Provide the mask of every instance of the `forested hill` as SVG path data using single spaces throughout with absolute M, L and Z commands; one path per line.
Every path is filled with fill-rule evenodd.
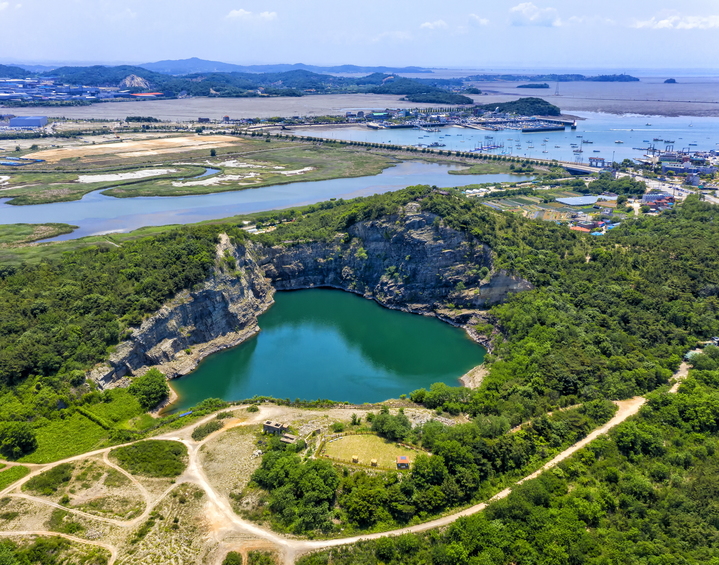
M 685 352 L 702 339 L 719 334 L 719 259 L 714 246 L 719 237 L 716 207 L 690 198 L 678 209 L 658 217 L 629 221 L 602 238 L 591 238 L 551 223 L 538 222 L 492 210 L 458 194 L 444 195 L 422 186 L 373 197 L 308 206 L 299 216 L 294 210 L 266 213 L 260 220 L 269 225 L 287 217 L 296 221 L 279 224 L 275 232 L 253 237 L 259 243 L 289 245 L 289 241 L 332 240 L 356 222 L 396 213 L 401 205 L 414 200 L 446 225 L 472 234 L 477 243 L 485 243 L 493 249 L 495 269 L 505 269 L 530 280 L 537 289 L 522 293 L 490 312 L 505 338 L 497 340 L 484 387 L 469 395 L 465 389 L 448 389 L 414 398 L 430 406 L 505 417 L 514 424 L 558 406 L 598 397 L 623 398 L 651 390 L 665 382 Z M 61 261 L 1 269 L 0 285 L 0 421 L 24 421 L 35 429 L 71 413 L 89 391 L 83 383 L 83 372 L 108 357 L 108 352 L 127 332 L 171 296 L 204 280 L 214 267 L 218 232 L 228 232 L 240 243 L 247 235 L 237 226 L 185 227 L 116 247 L 98 247 L 65 254 Z M 458 289 L 447 308 L 461 308 L 474 289 Z
M 264 94 L 285 95 L 299 95 L 305 92 L 319 93 L 334 92 L 365 92 L 383 94 L 435 94 L 452 95 L 444 89 L 449 86 L 462 86 L 462 81 L 443 79 L 410 79 L 391 74 L 374 72 L 362 77 L 342 77 L 314 72 L 300 68 L 278 72 L 197 72 L 180 76 L 174 76 L 135 66 L 97 66 L 87 67 L 61 67 L 40 75 L 65 83 L 93 86 L 119 86 L 129 75 L 143 79 L 150 90 L 158 90 L 169 96 L 175 96 L 183 92 L 195 96 L 208 96 L 212 94 L 226 97 L 257 95 L 257 89 L 264 88 Z M 465 97 L 454 103 L 471 103 L 472 99 Z M 133 89 L 138 92 L 148 89 L 140 87 Z
M 4 65 L 0 64 L 0 78 L 15 79 L 23 79 L 34 74 L 26 70 L 26 69 L 15 66 Z

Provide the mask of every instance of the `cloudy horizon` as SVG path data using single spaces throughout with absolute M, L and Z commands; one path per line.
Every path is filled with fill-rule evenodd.
M 301 63 L 325 66 L 343 64 L 485 69 L 668 69 L 711 69 L 719 67 L 719 43 L 715 39 L 719 26 L 716 0 L 695 0 L 678 8 L 667 0 L 636 0 L 630 3 L 608 0 L 602 4 L 580 4 L 567 0 L 499 1 L 492 3 L 463 0 L 439 7 L 434 2 L 397 0 L 390 5 L 373 0 L 349 0 L 339 5 L 322 0 L 300 3 L 287 0 L 216 0 L 209 4 L 193 0 L 0 0 L 0 21 L 4 22 L 0 43 L 0 62 L 33 64 L 86 63 L 102 64 L 145 63 L 168 59 L 198 58 L 247 65 L 256 64 Z

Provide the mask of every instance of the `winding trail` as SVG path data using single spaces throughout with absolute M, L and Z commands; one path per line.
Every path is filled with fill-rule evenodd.
M 198 442 L 192 440 L 191 433 L 194 428 L 213 419 L 216 414 L 211 414 L 179 430 L 174 430 L 152 438 L 180 442 L 188 448 L 188 463 L 185 470 L 172 485 L 155 498 L 137 478 L 109 460 L 110 450 L 137 442 L 108 447 L 48 464 L 33 464 L 31 473 L 1 491 L 0 496 L 22 498 L 67 511 L 90 520 L 95 520 L 128 529 L 135 527 L 146 520 L 154 509 L 179 485 L 189 483 L 200 487 L 206 493 L 205 514 L 221 519 L 223 534 L 233 534 L 261 540 L 271 544 L 278 550 L 285 565 L 292 565 L 300 555 L 313 551 L 408 533 L 418 533 L 447 526 L 459 519 L 483 511 L 491 503 L 505 498 L 511 494 L 512 488 L 537 477 L 585 447 L 597 438 L 636 414 L 647 400 L 639 396 L 630 399 L 615 402 L 619 409 L 610 420 L 594 430 L 584 438 L 566 449 L 535 471 L 483 502 L 445 516 L 417 525 L 379 533 L 324 540 L 290 539 L 242 518 L 235 513 L 227 497 L 222 496 L 212 487 L 200 461 L 199 453 L 204 444 L 217 435 L 237 426 L 245 426 L 257 424 L 267 419 L 281 419 L 290 409 L 279 406 L 265 406 L 244 420 L 229 421 L 224 427 Z M 63 463 L 78 461 L 101 454 L 105 464 L 123 474 L 142 495 L 145 501 L 145 512 L 131 520 L 121 520 L 93 515 L 36 497 L 22 493 L 20 489 L 28 480 L 46 470 Z M 31 535 L 59 536 L 75 542 L 104 548 L 112 554 L 108 565 L 114 565 L 119 553 L 119 548 L 109 544 L 51 531 L 10 531 L 0 532 L 4 537 Z M 688 375 L 689 365 L 684 361 L 673 375 L 673 383 L 668 392 L 676 393 L 681 383 Z

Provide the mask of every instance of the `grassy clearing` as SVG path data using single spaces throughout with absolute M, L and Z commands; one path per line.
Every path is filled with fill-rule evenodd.
M 129 393 L 127 389 L 121 388 L 117 388 L 109 390 L 103 394 L 103 401 L 85 407 L 87 411 L 93 414 L 109 424 L 119 425 L 119 427 L 129 428 L 129 421 L 134 418 L 141 415 L 144 412 L 138 401 L 137 397 Z
M 23 466 L 17 465 L 19 466 L 14 466 L 4 471 L 0 472 L 0 490 L 4 489 L 13 483 L 19 480 L 24 477 L 30 472 L 29 468 Z
M 32 478 L 23 486 L 23 490 L 29 491 L 46 496 L 51 496 L 66 485 L 72 478 L 74 467 L 73 463 L 65 463 L 56 466 Z
M 184 470 L 187 464 L 187 447 L 179 442 L 155 440 L 149 440 L 140 442 L 127 446 L 115 449 L 111 453 L 119 465 L 132 474 L 137 474 L 152 477 L 174 477 L 180 475 Z
M 149 182 L 145 179 L 136 179 L 107 181 L 90 183 L 81 183 L 76 181 L 79 175 L 76 171 L 72 174 L 22 174 L 12 180 L 10 186 L 2 191 L 2 197 L 13 198 L 8 203 L 14 205 L 28 205 L 79 200 L 86 194 L 92 191 L 138 183 L 144 184 Z M 156 182 L 158 178 L 167 179 L 176 179 L 199 175 L 204 171 L 204 167 L 196 166 L 189 166 L 180 167 L 168 164 L 170 168 L 175 169 L 177 172 L 154 177 Z M 81 174 L 113 174 L 119 172 L 130 172 L 137 168 L 133 167 L 129 170 L 121 169 L 89 169 L 81 171 Z
M 198 426 L 193 430 L 192 435 L 192 439 L 196 441 L 201 441 L 215 431 L 219 430 L 223 427 L 223 423 L 220 420 L 216 419 L 208 422 L 204 424 Z
M 347 435 L 325 445 L 321 455 L 344 462 L 351 463 L 353 456 L 358 456 L 360 465 L 370 465 L 371 459 L 377 459 L 379 467 L 388 468 L 396 468 L 396 457 L 403 455 L 408 456 L 411 462 L 417 457 L 417 452 L 374 435 Z
M 63 420 L 53 420 L 36 430 L 36 436 L 38 443 L 38 447 L 36 451 L 21 458 L 20 462 L 33 463 L 48 463 L 97 449 L 102 446 L 107 439 L 107 431 L 81 414 L 76 412 L 70 417 Z
M 0 225 L 0 246 L 11 245 L 25 244 L 42 239 L 54 237 L 74 231 L 78 227 L 72 225 L 60 223 L 50 223 L 46 224 L 14 224 Z
M 466 168 L 449 171 L 449 174 L 458 175 L 470 175 L 493 174 L 510 174 L 515 173 L 514 169 L 510 168 L 511 163 L 494 161 L 485 161 L 472 164 Z M 529 174 L 526 172 L 519 172 L 524 175 Z

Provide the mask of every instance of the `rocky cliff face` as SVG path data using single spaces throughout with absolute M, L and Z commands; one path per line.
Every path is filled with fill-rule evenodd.
M 208 278 L 201 289 L 192 292 L 184 291 L 166 304 L 134 331 L 130 339 L 119 345 L 107 364 L 96 368 L 90 376 L 101 388 L 121 384 L 122 377 L 129 374 L 143 374 L 149 367 L 158 366 L 170 378 L 186 374 L 195 368 L 201 359 L 212 353 L 238 344 L 258 331 L 257 316 L 272 305 L 274 290 L 245 248 L 232 246 L 224 235 L 218 249 L 218 267 L 212 277 Z
M 334 287 L 357 293 L 376 300 L 387 307 L 405 309 L 420 313 L 437 312 L 449 303 L 469 309 L 483 309 L 506 300 L 507 294 L 533 288 L 526 281 L 512 277 L 501 271 L 492 274 L 492 259 L 490 249 L 466 234 L 443 226 L 436 215 L 420 213 L 411 203 L 403 214 L 356 224 L 349 229 L 349 240 L 262 249 L 258 261 L 277 290 L 285 290 L 318 287 Z
M 191 372 L 202 358 L 218 350 L 233 346 L 259 331 L 257 317 L 272 304 L 274 291 L 322 287 L 340 288 L 375 300 L 386 307 L 437 316 L 450 323 L 466 326 L 480 322 L 481 310 L 503 301 L 509 294 L 533 288 L 528 282 L 493 270 L 491 250 L 464 233 L 445 227 L 437 216 L 420 212 L 418 204 L 408 204 L 401 214 L 354 224 L 346 237 L 340 235 L 335 241 L 272 247 L 250 244 L 246 247 L 234 245 L 223 235 L 217 250 L 217 268 L 200 290 L 181 293 L 135 330 L 129 340 L 120 344 L 108 363 L 95 369 L 90 376 L 102 387 L 122 385 L 124 375 L 144 373 L 150 366 L 158 366 L 170 378 Z

